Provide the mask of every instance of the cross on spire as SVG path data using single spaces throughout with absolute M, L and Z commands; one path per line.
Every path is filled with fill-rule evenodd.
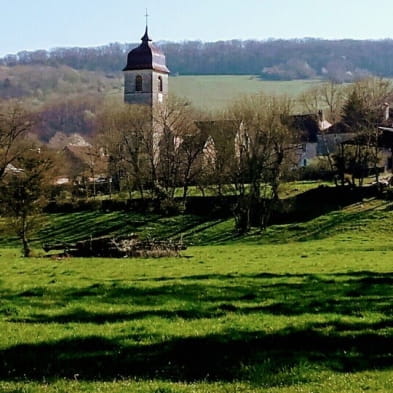
M 143 37 L 141 38 L 143 42 L 147 42 L 152 40 L 149 38 L 148 31 L 148 18 L 149 16 L 147 8 L 146 10 L 146 15 L 145 13 L 146 20 L 146 24 L 145 33 Z

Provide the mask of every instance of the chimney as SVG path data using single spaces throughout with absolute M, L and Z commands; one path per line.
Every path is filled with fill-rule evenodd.
M 390 116 L 390 107 L 389 103 L 385 102 L 383 106 L 384 111 L 383 118 L 384 122 L 387 122 L 389 120 Z

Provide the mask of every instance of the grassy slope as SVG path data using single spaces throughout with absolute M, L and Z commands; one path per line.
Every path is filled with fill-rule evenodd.
M 255 233 L 241 239 L 232 238 L 229 221 L 195 225 L 190 218 L 146 221 L 139 217 L 138 229 L 174 233 L 183 225 L 190 238 L 216 245 L 192 247 L 180 259 L 136 260 L 73 259 L 60 261 L 47 259 L 25 260 L 18 258 L 13 249 L 3 249 L 0 264 L 2 275 L 0 283 L 0 392 L 149 392 L 153 393 L 196 392 L 222 393 L 233 392 L 390 392 L 393 383 L 392 358 L 393 311 L 391 222 L 393 218 L 392 203 L 373 200 L 324 215 L 307 223 L 276 226 L 263 235 Z M 56 216 L 53 223 L 71 239 L 77 231 L 110 227 L 119 220 L 123 227 L 126 217 L 122 215 L 89 215 Z
M 254 76 L 211 75 L 213 76 L 182 76 L 170 78 L 170 91 L 179 96 L 188 98 L 196 107 L 206 110 L 214 110 L 221 109 L 234 100 L 243 95 L 252 94 L 263 92 L 267 94 L 284 94 L 293 97 L 306 90 L 320 83 L 320 81 L 306 80 L 284 81 L 264 81 Z

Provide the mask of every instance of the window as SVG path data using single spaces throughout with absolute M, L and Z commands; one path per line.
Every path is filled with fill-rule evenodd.
M 141 75 L 137 75 L 135 79 L 135 91 L 140 92 L 144 91 L 143 90 L 143 80 Z
M 163 90 L 163 81 L 161 76 L 158 77 L 159 87 L 159 91 L 162 92 Z

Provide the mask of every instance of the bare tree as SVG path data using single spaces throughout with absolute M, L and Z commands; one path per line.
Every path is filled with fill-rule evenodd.
M 108 106 L 98 115 L 97 122 L 101 143 L 107 147 L 111 160 L 112 166 L 121 171 L 122 177 L 127 179 L 129 191 L 138 190 L 143 199 L 145 194 L 151 193 L 151 196 L 159 200 L 173 200 L 177 186 L 183 186 L 183 196 L 186 197 L 189 186 L 196 176 L 196 168 L 194 164 L 202 150 L 203 146 L 198 134 L 198 130 L 194 121 L 194 111 L 185 100 L 172 97 L 166 103 L 158 106 L 152 111 L 150 107 L 124 104 L 124 105 Z
M 123 104 L 124 105 L 108 106 L 98 115 L 97 124 L 99 132 L 99 143 L 106 147 L 109 157 L 112 174 L 114 178 L 120 182 L 125 179 L 130 196 L 133 190 L 138 190 L 143 199 L 146 191 L 146 186 L 152 183 L 152 178 L 155 178 L 154 169 L 150 169 L 150 162 L 149 153 L 146 148 L 146 143 L 152 131 L 151 112 L 148 107 Z
M 24 149 L 20 142 L 22 141 L 27 132 L 31 129 L 32 125 L 31 115 L 23 108 L 22 104 L 16 101 L 0 101 L 0 180 L 4 175 L 8 166 L 13 163 L 20 156 Z
M 305 91 L 298 97 L 298 101 L 302 110 L 319 117 L 320 135 L 327 151 L 327 159 L 331 170 L 334 171 L 334 161 L 332 157 L 329 145 L 326 136 L 326 127 L 330 125 L 327 122 L 334 124 L 338 122 L 341 118 L 341 111 L 345 98 L 346 93 L 345 88 L 341 85 L 332 81 L 329 81 Z
M 257 226 L 264 229 L 268 222 L 274 204 L 278 199 L 279 186 L 284 173 L 285 165 L 293 165 L 290 161 L 291 153 L 295 148 L 291 134 L 284 119 L 291 113 L 291 101 L 287 98 L 270 97 L 263 95 L 258 96 L 246 97 L 236 103 L 231 110 L 231 115 L 240 125 L 239 131 L 236 142 L 236 156 L 232 171 L 233 176 L 232 181 L 235 186 L 238 199 L 235 215 L 238 230 L 242 232 L 248 231 L 251 226 Z
M 376 78 L 368 78 L 357 82 L 347 88 L 347 93 L 346 100 L 342 108 L 342 123 L 346 130 L 354 135 L 351 141 L 341 147 L 340 155 L 336 155 L 336 161 L 341 171 L 341 178 L 344 178 L 343 170 L 349 172 L 352 176 L 352 183 L 355 184 L 355 179 L 358 179 L 358 184 L 362 185 L 364 177 L 368 175 L 371 169 L 374 173 L 377 184 L 379 180 L 379 173 L 378 166 L 380 158 L 379 146 L 379 133 L 378 126 L 384 121 L 384 106 L 386 102 L 390 102 L 393 98 L 393 86 L 391 82 L 387 80 Z
M 29 242 L 29 236 L 40 227 L 40 214 L 44 206 L 47 202 L 47 198 L 51 179 L 50 174 L 54 161 L 50 154 L 37 147 L 32 146 L 26 147 L 23 155 L 18 157 L 15 163 L 17 170 L 9 172 L 5 175 L 0 186 L 1 201 L 0 206 L 15 232 L 22 242 L 23 250 L 23 255 L 28 258 L 31 254 L 31 250 Z
M 186 198 L 191 181 L 195 178 L 197 169 L 195 165 L 199 156 L 202 152 L 204 143 L 203 138 L 198 129 L 195 123 L 196 113 L 189 103 L 183 99 L 175 97 L 171 97 L 166 104 L 158 106 L 153 113 L 153 130 L 149 146 L 150 152 L 151 166 L 155 168 L 155 172 L 157 175 L 157 180 L 155 184 L 162 197 L 172 200 L 174 199 L 176 187 L 183 185 L 183 199 Z
M 189 131 L 193 132 L 188 134 L 183 134 L 182 138 L 183 140 L 180 147 L 181 149 L 181 181 L 183 188 L 183 202 L 185 204 L 189 188 L 192 183 L 196 184 L 198 176 L 204 168 L 200 160 L 205 146 L 206 140 L 203 134 L 195 128 L 190 127 Z
M 198 174 L 198 185 L 204 194 L 206 189 L 220 197 L 222 197 L 232 190 L 232 174 L 235 152 L 235 140 L 236 136 L 239 131 L 239 122 L 229 119 L 232 115 L 226 110 L 221 113 L 216 113 L 197 123 L 197 125 L 201 132 L 205 141 L 203 148 L 201 159 L 201 170 Z

